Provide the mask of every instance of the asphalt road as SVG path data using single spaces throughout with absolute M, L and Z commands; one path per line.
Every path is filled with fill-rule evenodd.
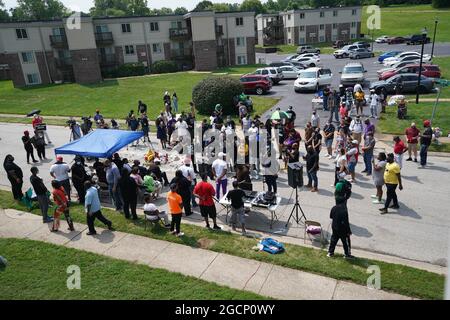
M 288 106 L 293 106 L 297 116 L 296 125 L 303 126 L 310 120 L 312 108 L 311 100 L 313 99 L 315 93 L 296 93 L 294 90 L 294 80 L 283 80 L 279 85 L 275 85 L 267 96 L 277 97 L 281 99 L 279 103 L 273 108 L 279 107 L 283 110 L 287 110 Z M 378 79 L 376 71 L 384 67 L 378 61 L 378 57 L 357 60 L 345 59 L 336 59 L 333 55 L 327 54 L 322 54 L 319 66 L 331 69 L 333 76 L 331 87 L 338 89 L 340 82 L 340 72 L 346 64 L 352 61 L 361 62 L 367 71 L 366 76 L 366 84 L 364 88 L 367 95 L 369 86 L 371 81 L 377 81 Z M 412 51 L 420 52 L 421 46 L 396 45 L 378 44 L 374 44 L 374 51 L 391 51 L 395 50 Z M 281 55 L 275 54 L 261 54 L 257 53 L 256 61 L 264 61 L 268 64 L 279 61 L 290 54 Z M 435 45 L 435 56 L 450 56 L 450 44 L 445 44 L 439 43 Z M 330 113 L 319 110 L 318 113 L 322 119 L 327 119 Z M 431 44 L 427 44 L 424 51 L 426 53 L 431 53 Z M 271 113 L 271 109 L 267 114 Z

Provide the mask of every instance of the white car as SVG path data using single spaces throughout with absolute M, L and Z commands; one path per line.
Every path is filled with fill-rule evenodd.
M 410 52 L 403 52 L 396 55 L 397 56 L 387 58 L 383 60 L 383 63 L 390 63 L 393 61 L 400 61 L 400 59 L 401 59 L 408 56 L 416 56 L 420 61 L 420 53 L 412 51 L 408 51 Z M 429 56 L 431 56 L 427 54 L 425 54 L 424 57 Z
M 320 60 L 320 58 L 316 56 L 317 57 L 298 57 L 292 60 L 293 61 L 298 62 L 300 63 L 306 67 L 315 67 L 319 64 Z
M 389 67 L 399 62 L 411 62 L 420 61 L 420 55 L 416 56 L 417 55 L 412 55 L 408 56 L 405 56 L 401 58 L 396 60 L 391 60 L 383 63 L 387 67 Z M 422 61 L 425 62 L 429 62 L 432 60 L 430 55 L 424 55 Z
M 387 42 L 390 37 L 386 36 L 382 36 L 378 38 L 374 41 L 377 43 L 387 43 Z
M 285 78 L 279 69 L 280 68 L 272 67 L 265 67 L 267 68 L 263 68 L 257 69 L 254 73 L 254 74 L 266 76 L 270 77 L 269 78 L 275 86 L 277 84 Z
M 303 58 L 310 57 L 319 58 L 319 55 L 315 53 L 303 53 L 305 54 L 301 54 L 296 57 L 297 58 Z
M 300 56 L 298 55 L 300 54 L 292 54 L 294 55 L 290 55 L 280 61 L 284 62 L 288 62 Z
M 399 69 L 407 65 L 414 64 L 420 61 L 418 60 L 414 60 L 416 61 L 412 61 L 398 62 L 389 67 L 386 67 L 381 69 L 377 71 L 377 74 L 380 76 L 382 73 Z
M 336 59 L 349 57 L 350 53 L 350 51 L 358 49 L 362 49 L 366 48 L 362 45 L 357 44 L 359 45 L 352 44 L 354 45 L 347 45 L 338 50 L 334 51 L 333 55 L 334 55 Z
M 301 71 L 297 79 L 294 83 L 294 88 L 295 92 L 306 91 L 313 91 L 317 92 L 321 86 L 326 86 L 331 85 L 333 75 L 330 69 L 326 69 L 315 67 L 309 68 Z
M 299 74 L 302 70 L 299 69 L 293 66 L 282 66 L 278 68 L 282 73 L 284 77 L 284 79 L 297 79 L 297 78 Z

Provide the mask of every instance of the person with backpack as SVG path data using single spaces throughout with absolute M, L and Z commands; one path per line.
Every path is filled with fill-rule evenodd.
M 336 204 L 342 203 L 346 205 L 348 200 L 351 196 L 352 192 L 352 184 L 347 180 L 345 178 L 346 174 L 343 172 L 338 174 L 338 178 L 339 180 L 337 184 L 336 185 L 334 195 Z
M 353 140 L 350 148 L 346 153 L 348 165 L 348 170 L 351 176 L 351 181 L 349 182 L 354 183 L 355 181 L 355 174 L 356 166 L 358 162 L 359 154 L 359 143 L 357 140 Z
M 334 255 L 336 245 L 339 240 L 342 242 L 344 250 L 344 258 L 349 259 L 355 258 L 351 254 L 350 235 L 352 234 L 349 222 L 348 211 L 347 207 L 343 200 L 337 200 L 335 206 L 331 210 L 330 215 L 330 219 L 332 219 L 332 232 L 329 249 L 328 250 L 327 257 L 333 257 Z

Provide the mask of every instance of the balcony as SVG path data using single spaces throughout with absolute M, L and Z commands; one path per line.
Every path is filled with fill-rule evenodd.
M 117 65 L 116 57 L 115 54 L 100 54 L 99 57 L 100 66 L 102 67 L 106 67 L 113 66 Z
M 52 47 L 55 48 L 68 48 L 67 37 L 64 35 L 50 35 L 50 42 Z
M 95 33 L 95 38 L 97 45 L 109 45 L 114 43 L 112 32 L 98 32 L 100 33 Z
M 283 27 L 284 25 L 283 21 L 281 20 L 275 19 L 277 20 L 274 20 L 267 22 L 267 27 Z
M 185 41 L 190 39 L 191 37 L 191 35 L 189 29 L 185 28 L 170 28 L 169 30 L 169 34 L 170 40 L 179 41 Z
M 192 49 L 186 49 L 182 50 L 171 50 L 170 55 L 171 53 L 171 59 L 174 60 L 192 60 Z
M 216 37 L 219 37 L 224 35 L 223 30 L 223 26 L 219 25 L 216 25 L 215 28 Z
M 55 61 L 56 67 L 60 69 L 68 69 L 72 68 L 72 60 L 69 56 L 68 58 L 56 58 Z

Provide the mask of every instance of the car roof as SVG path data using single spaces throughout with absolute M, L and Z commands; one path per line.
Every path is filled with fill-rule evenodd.
M 308 68 L 301 71 L 317 71 L 323 68 L 317 67 L 310 67 L 312 68 Z
M 274 69 L 278 69 L 278 67 L 264 67 L 262 68 L 258 68 L 255 70 L 265 70 Z
M 343 67 L 355 66 L 359 66 L 363 67 L 363 65 L 361 63 L 357 62 L 350 62 L 352 63 L 348 63 Z
M 250 74 L 246 74 L 242 76 L 241 77 L 241 78 L 246 77 L 257 77 L 264 78 L 268 77 L 265 75 L 261 75 L 249 73 Z

